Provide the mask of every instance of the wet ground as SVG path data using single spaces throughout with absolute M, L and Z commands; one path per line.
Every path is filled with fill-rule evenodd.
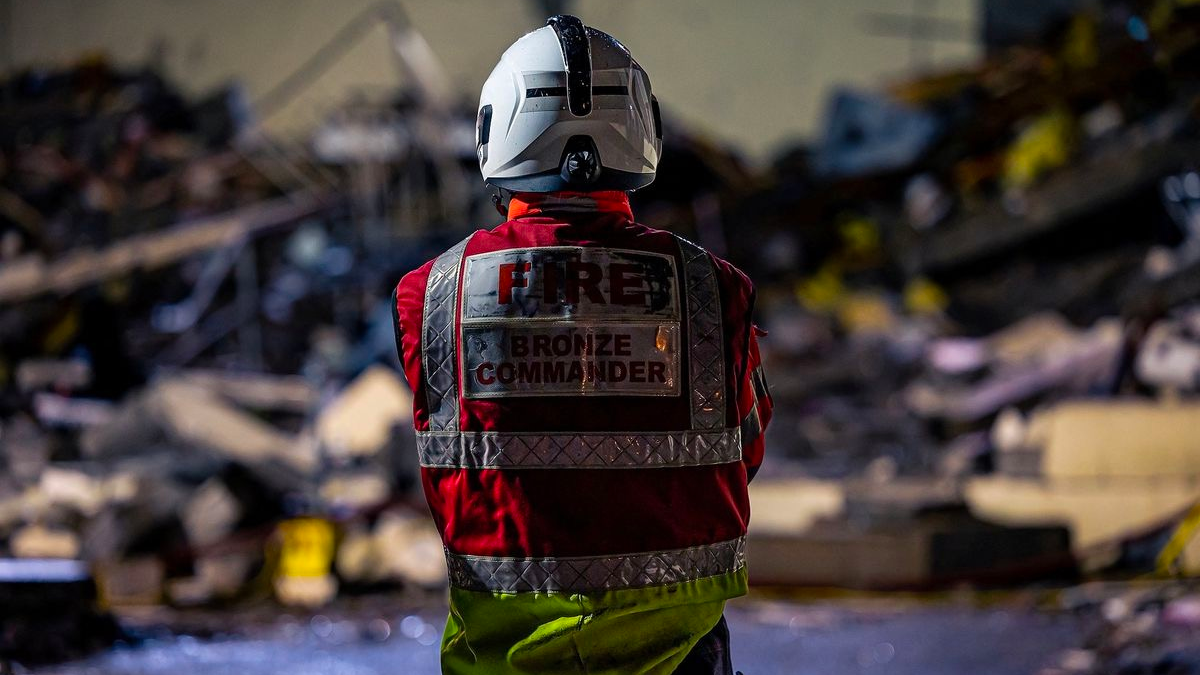
M 1031 675 L 1056 662 L 1084 641 L 1082 622 L 1071 613 L 1041 610 L 1028 596 L 983 600 L 976 596 L 934 599 L 879 596 L 832 599 L 784 600 L 757 596 L 732 602 L 728 612 L 734 644 L 735 667 L 750 675 L 789 674 L 812 675 Z M 437 674 L 437 644 L 445 613 L 436 603 L 374 598 L 338 606 L 314 615 L 288 614 L 267 607 L 230 613 L 145 611 L 124 615 L 124 621 L 145 637 L 139 646 L 123 646 L 83 661 L 32 671 L 40 675 L 226 675 L 334 675 Z

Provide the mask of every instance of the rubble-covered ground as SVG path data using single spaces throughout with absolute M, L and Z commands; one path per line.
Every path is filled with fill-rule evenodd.
M 1028 596 L 1007 597 L 981 605 L 966 599 L 865 598 L 798 601 L 757 596 L 732 602 L 728 610 L 736 668 L 750 675 L 788 674 L 811 675 L 886 673 L 901 675 L 1026 675 L 1061 660 L 1063 653 L 1082 646 L 1086 621 L 1071 613 L 1040 610 Z M 140 647 L 125 647 L 79 662 L 32 671 L 42 675 L 163 675 L 184 672 L 206 675 L 235 672 L 247 675 L 370 675 L 401 672 L 420 675 L 437 673 L 437 643 L 444 618 L 443 608 L 383 595 L 356 603 L 342 602 L 317 614 L 248 614 L 230 622 L 228 615 L 184 616 L 155 612 L 126 618 L 128 623 L 144 625 L 145 641 Z M 199 634 L 171 635 L 162 622 L 191 629 Z
M 938 675 L 1200 675 L 1200 586 L 1194 582 L 1162 580 L 1082 584 L 1074 587 L 995 592 L 963 590 L 937 594 L 800 594 L 759 591 L 731 602 L 727 610 L 734 647 L 735 667 L 748 675 L 849 675 L 853 674 Z M 345 597 L 319 611 L 286 610 L 259 604 L 233 610 L 145 608 L 126 608 L 120 615 L 130 637 L 112 650 L 78 661 L 28 671 L 38 675 L 166 675 L 181 672 L 205 675 L 236 672 L 248 675 L 370 675 L 400 672 L 416 675 L 437 673 L 438 644 L 446 610 L 437 593 L 391 593 Z

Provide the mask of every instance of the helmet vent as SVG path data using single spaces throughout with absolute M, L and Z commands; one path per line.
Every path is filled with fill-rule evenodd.
M 565 145 L 560 166 L 560 177 L 571 186 L 586 186 L 596 182 L 601 172 L 601 165 L 599 155 L 594 142 L 589 136 L 573 136 Z
M 567 89 L 568 107 L 574 116 L 586 116 L 592 111 L 592 72 L 590 39 L 581 20 L 571 15 L 558 15 L 548 19 L 547 24 L 553 28 L 558 38 L 567 72 Z
M 487 158 L 487 147 L 490 140 L 490 131 L 493 107 L 489 104 L 482 107 L 479 112 L 477 118 L 477 150 L 479 161 L 486 162 Z
M 525 98 L 535 98 L 546 97 L 563 96 L 567 95 L 567 87 L 533 87 L 526 89 Z

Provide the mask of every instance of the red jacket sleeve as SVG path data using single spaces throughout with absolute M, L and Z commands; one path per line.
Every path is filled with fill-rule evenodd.
M 755 295 L 753 284 L 745 274 L 732 265 L 714 256 L 725 297 L 725 319 L 728 331 L 730 358 L 735 370 L 732 376 L 736 414 L 736 419 L 730 421 L 741 426 L 742 454 L 748 480 L 752 479 L 762 463 L 764 452 L 764 433 L 771 416 L 773 405 L 767 387 L 757 339 L 767 334 L 752 323 Z
M 421 267 L 407 274 L 398 284 L 393 294 L 393 307 L 397 347 L 404 374 L 413 393 L 414 426 L 419 430 L 427 428 L 427 409 L 425 393 L 422 383 L 421 344 L 421 332 L 425 287 L 434 261 L 429 261 Z
M 743 461 L 746 466 L 748 479 L 752 479 L 762 463 L 765 450 L 764 435 L 773 413 L 773 403 L 768 388 L 758 343 L 758 338 L 767 334 L 756 326 L 752 326 L 748 346 L 747 367 L 739 389 L 739 412 L 743 412 L 741 427 L 743 450 Z

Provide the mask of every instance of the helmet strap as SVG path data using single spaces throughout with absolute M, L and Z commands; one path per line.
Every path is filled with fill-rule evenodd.
M 507 191 L 501 188 L 495 188 L 495 192 L 492 193 L 491 200 L 498 213 L 506 219 L 508 215 L 508 206 L 507 202 L 511 199 L 511 192 L 506 197 L 505 194 Z

